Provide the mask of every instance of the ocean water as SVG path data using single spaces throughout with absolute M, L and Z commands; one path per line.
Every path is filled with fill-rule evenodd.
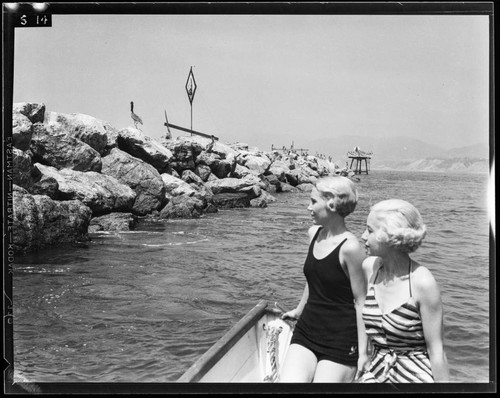
M 309 193 L 276 194 L 277 201 L 268 207 L 225 210 L 193 220 L 142 221 L 133 232 L 93 234 L 91 242 L 82 246 L 67 245 L 16 258 L 13 277 L 14 321 L 14 367 L 17 380 L 42 383 L 91 382 L 174 382 L 201 355 L 261 299 L 277 302 L 286 309 L 292 309 L 299 301 L 305 281 L 302 271 L 308 245 L 307 230 L 312 223 L 307 209 Z M 487 199 L 488 174 L 453 174 L 386 171 L 371 171 L 369 175 L 360 175 L 358 185 L 360 200 L 356 211 L 346 219 L 351 231 L 360 236 L 364 230 L 369 206 L 380 200 L 395 197 L 410 201 L 418 207 L 428 227 L 428 234 L 422 246 L 413 256 L 432 271 L 441 288 L 444 310 L 445 347 L 450 367 L 451 381 L 459 383 L 485 383 L 490 381 L 490 250 Z

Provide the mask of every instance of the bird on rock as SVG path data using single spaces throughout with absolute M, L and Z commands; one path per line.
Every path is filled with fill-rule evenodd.
M 137 125 L 138 124 L 143 124 L 142 120 L 138 115 L 134 113 L 134 104 L 131 100 L 131 115 L 132 119 L 134 122 L 135 127 L 138 128 Z

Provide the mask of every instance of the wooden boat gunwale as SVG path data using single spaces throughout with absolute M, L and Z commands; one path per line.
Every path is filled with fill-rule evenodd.
M 282 312 L 278 309 L 274 309 L 268 308 L 268 301 L 262 300 L 256 305 L 242 318 L 220 339 L 199 358 L 177 381 L 180 382 L 198 382 L 240 339 L 241 337 L 245 335 L 266 312 Z

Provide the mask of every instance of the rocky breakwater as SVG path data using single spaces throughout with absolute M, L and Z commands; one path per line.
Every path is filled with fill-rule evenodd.
M 245 143 L 227 144 L 196 136 L 180 137 L 176 139 L 154 140 L 135 128 L 129 127 L 119 130 L 106 122 L 84 114 L 64 114 L 45 110 L 45 104 L 27 103 L 16 103 L 13 108 L 13 229 L 13 246 L 16 252 L 26 252 L 61 243 L 89 241 L 89 232 L 130 230 L 143 218 L 163 219 L 199 217 L 206 213 L 216 212 L 221 208 L 250 207 L 264 207 L 275 200 L 274 193 L 310 190 L 318 177 L 340 172 L 335 164 L 317 157 L 252 150 Z

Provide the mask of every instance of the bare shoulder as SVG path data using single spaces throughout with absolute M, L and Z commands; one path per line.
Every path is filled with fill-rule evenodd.
M 339 256 L 341 263 L 345 264 L 349 267 L 355 266 L 355 267 L 360 269 L 362 263 L 366 256 L 366 252 L 358 239 L 354 235 L 350 234 L 345 242 L 342 246 L 340 250 Z
M 366 257 L 362 264 L 362 267 L 368 281 L 370 281 L 373 275 L 380 266 L 381 262 L 380 263 L 380 258 L 376 256 L 368 256 L 370 257 Z
M 429 297 L 436 294 L 439 294 L 439 287 L 435 278 L 430 270 L 426 267 L 416 262 L 413 262 L 413 270 L 411 276 L 412 285 L 413 285 L 417 292 L 419 297 L 424 298 Z
M 359 240 L 356 236 L 350 233 L 347 236 L 347 240 L 344 244 L 341 249 L 344 253 L 357 253 L 360 251 L 364 252 L 364 250 L 363 246 Z

